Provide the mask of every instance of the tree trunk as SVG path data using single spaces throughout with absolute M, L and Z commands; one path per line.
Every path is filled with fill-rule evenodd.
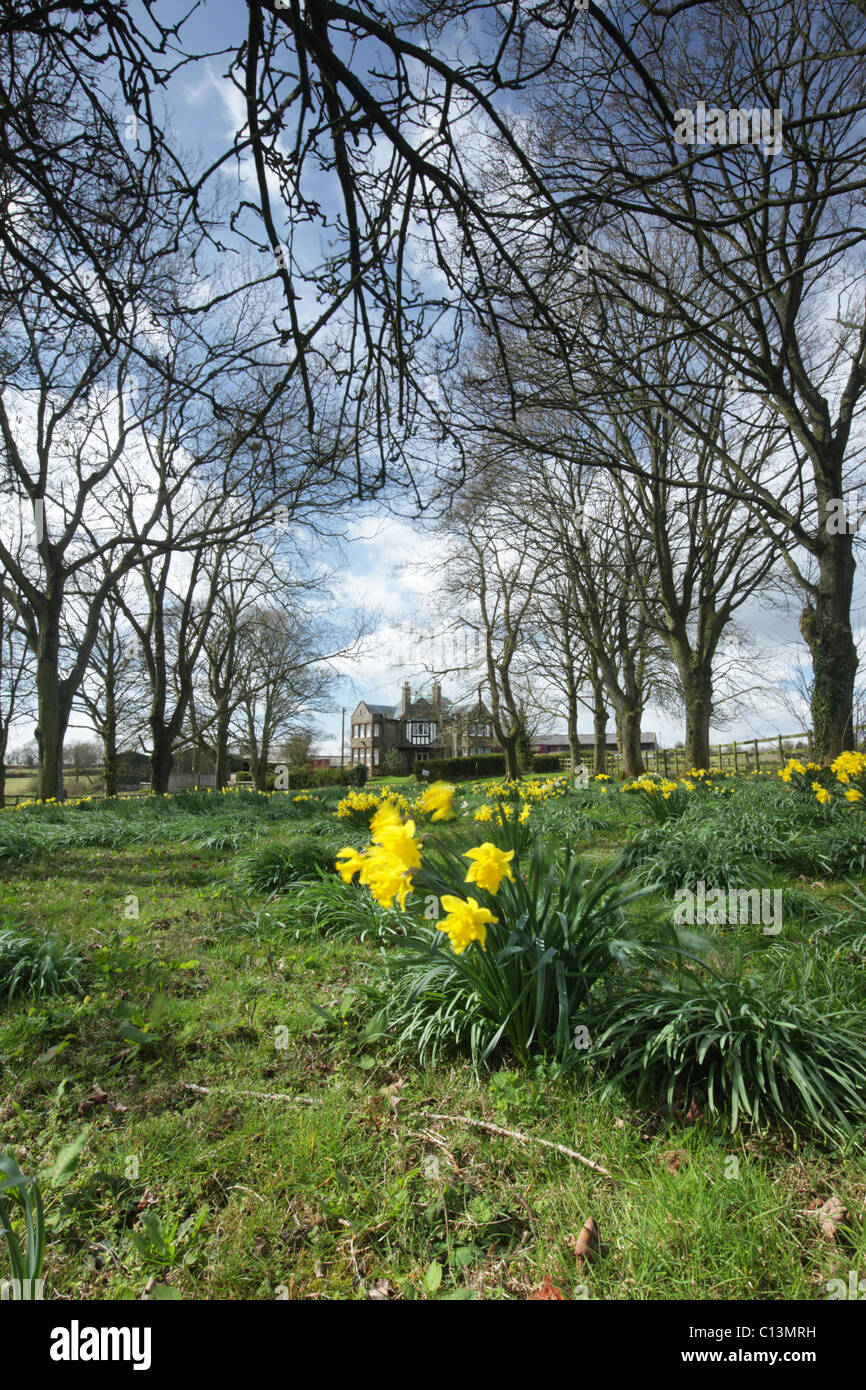
M 5 733 L 0 741 L 0 808 L 5 807 L 6 765 L 5 761 L 7 740 Z
M 818 557 L 819 575 L 815 601 L 807 603 L 801 615 L 800 629 L 811 653 L 813 672 L 812 700 L 813 756 L 822 763 L 829 763 L 840 753 L 854 748 L 853 705 L 858 656 L 852 633 L 850 619 L 855 564 L 851 534 L 826 535 L 826 543 Z
M 713 705 L 713 693 L 711 669 L 699 670 L 694 662 L 690 662 L 687 668 L 680 672 L 685 706 L 685 747 L 686 769 L 709 770 L 710 746 L 709 740 L 710 722 Z
M 605 694 L 603 682 L 597 674 L 590 678 L 593 691 L 593 715 L 594 749 L 593 767 L 595 775 L 607 772 L 607 751 L 606 747 L 608 711 L 605 701 Z
M 39 754 L 39 764 L 37 778 L 37 798 L 43 800 L 55 798 L 60 802 L 63 798 L 63 745 L 69 711 L 64 714 L 59 667 L 60 624 L 58 611 L 50 613 L 39 625 L 36 659 L 36 683 L 38 703 L 38 720 L 35 733 Z
M 228 745 L 230 717 L 227 704 L 221 703 L 218 709 L 215 736 L 215 783 L 217 790 L 221 790 L 229 785 L 229 758 Z
M 104 793 L 106 797 L 117 797 L 119 780 L 118 771 L 118 758 L 116 742 L 116 721 L 112 719 L 106 722 L 103 728 L 103 761 Z
M 625 776 L 636 777 L 645 770 L 641 750 L 641 725 L 642 707 L 622 708 L 619 714 L 619 720 L 622 748 L 622 771 Z
M 164 731 L 155 732 L 152 726 L 151 786 L 154 793 L 161 796 L 167 794 L 174 761 L 171 745 L 171 736 Z
M 570 690 L 568 698 L 568 739 L 572 765 L 572 771 L 576 774 L 581 758 L 578 728 L 578 709 L 576 692 Z
M 103 769 L 104 793 L 106 797 L 116 797 L 118 793 L 117 717 L 116 712 L 114 654 L 114 644 L 111 640 L 108 651 L 105 675 L 105 714 L 102 728 L 103 746 Z
M 521 781 L 522 777 L 518 752 L 519 732 L 507 734 L 503 733 L 500 737 L 505 759 L 505 775 L 507 781 Z

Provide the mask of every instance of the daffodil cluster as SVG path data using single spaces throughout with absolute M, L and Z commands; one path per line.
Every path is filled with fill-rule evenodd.
M 408 812 L 409 806 L 404 797 L 388 789 L 381 791 L 366 791 L 355 788 L 351 788 L 338 804 L 335 813 L 336 818 L 355 824 L 366 826 L 369 822 L 371 813 L 376 812 L 384 806 L 390 806 L 404 813 Z
M 397 807 L 391 802 L 385 802 L 375 814 L 370 824 L 372 844 L 362 853 L 351 847 L 345 847 L 337 854 L 336 869 L 345 883 L 350 883 L 357 873 L 360 883 L 369 888 L 373 897 L 382 907 L 390 908 L 396 898 L 401 909 L 405 909 L 406 900 L 412 889 L 412 873 L 421 866 L 420 846 L 415 837 L 415 823 L 411 820 L 403 820 Z
M 805 764 L 795 758 L 791 758 L 784 768 L 780 769 L 777 775 L 786 784 L 806 795 L 813 792 L 818 805 L 827 806 L 843 799 L 852 806 L 862 800 L 866 779 L 866 755 L 852 751 L 841 753 L 827 769 L 811 761 Z M 846 789 L 841 797 L 834 797 L 834 791 L 840 791 L 842 787 Z M 860 782 L 859 786 L 850 784 Z
M 447 916 L 436 923 L 437 929 L 448 934 L 454 954 L 460 954 L 476 939 L 482 950 L 486 949 L 487 925 L 499 921 L 489 909 L 482 907 L 474 897 L 469 896 L 465 900 L 452 895 L 443 895 L 441 902 Z M 504 877 L 513 883 L 514 878 L 511 866 L 515 851 L 504 851 L 491 843 L 487 842 L 464 853 L 464 857 L 472 861 L 465 879 L 466 884 L 474 884 L 491 895 L 497 894 Z

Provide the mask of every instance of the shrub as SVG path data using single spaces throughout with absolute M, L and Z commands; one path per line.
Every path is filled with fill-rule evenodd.
M 406 935 L 406 921 L 398 909 L 383 909 L 368 894 L 359 894 L 356 889 L 336 878 L 332 870 L 293 887 L 291 902 L 300 920 L 323 935 L 343 939 L 365 939 L 369 937 L 382 940 Z
M 0 992 L 9 1003 L 17 993 L 34 997 L 81 989 L 80 977 L 83 964 L 69 943 L 61 941 L 42 929 L 23 931 L 8 928 L 0 931 Z
M 452 757 L 427 760 L 415 763 L 413 770 L 416 780 L 449 780 L 470 780 L 505 775 L 505 759 L 503 754 L 486 754 L 472 757 Z M 425 771 L 428 776 L 424 777 Z
M 701 1095 L 710 1114 L 726 1112 L 730 1129 L 735 1131 L 742 1115 L 756 1123 L 772 1115 L 790 1124 L 805 1118 L 821 1133 L 851 1134 L 851 1119 L 866 1119 L 866 1037 L 849 1015 L 840 1015 L 837 1024 L 790 992 L 767 988 L 767 983 L 748 978 L 723 979 L 711 971 L 682 969 L 674 980 L 660 978 L 618 996 L 605 1007 L 599 1021 L 598 1049 L 610 1057 L 616 1072 L 607 1089 L 624 1083 L 635 1091 L 638 1099 L 655 1098 L 659 1085 L 666 1085 L 669 1104 L 678 1090 L 687 1096 Z
M 271 841 L 252 850 L 238 861 L 237 870 L 238 879 L 248 892 L 276 893 L 299 881 L 317 878 L 317 871 L 332 872 L 336 853 L 344 841 L 311 834 L 300 834 L 282 842 Z

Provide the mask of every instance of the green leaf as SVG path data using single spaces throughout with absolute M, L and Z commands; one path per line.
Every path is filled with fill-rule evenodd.
M 439 1288 L 441 1284 L 443 1271 L 441 1266 L 435 1259 L 430 1265 L 424 1276 L 423 1285 L 425 1292 L 429 1295 L 434 1294 Z
M 134 1025 L 124 1020 L 121 1024 L 121 1032 L 123 1036 L 127 1041 L 134 1042 L 140 1045 L 152 1044 L 154 1040 L 152 1037 Z
M 53 1165 L 45 1172 L 44 1176 L 50 1179 L 52 1188 L 59 1188 L 69 1181 L 76 1166 L 90 1129 L 90 1125 L 85 1125 L 73 1141 L 62 1148 Z

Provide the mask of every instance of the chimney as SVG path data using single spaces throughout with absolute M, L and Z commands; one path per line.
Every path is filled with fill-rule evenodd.
M 405 716 L 411 703 L 410 686 L 409 682 L 404 682 L 402 686 L 402 691 L 400 711 L 401 716 Z
M 441 707 L 441 683 L 436 679 L 433 683 L 432 692 L 432 705 L 434 709 L 438 711 Z

